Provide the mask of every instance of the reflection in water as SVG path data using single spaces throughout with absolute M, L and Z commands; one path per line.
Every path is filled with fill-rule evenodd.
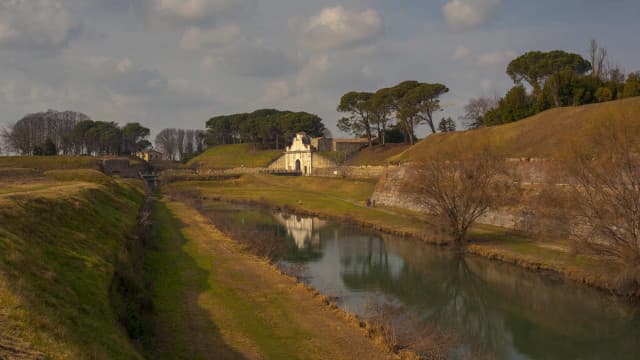
M 251 226 L 269 231 L 291 244 L 285 258 L 290 261 L 306 263 L 311 284 L 322 292 L 340 297 L 344 306 L 357 312 L 364 310 L 362 306 L 373 298 L 379 301 L 391 301 L 404 307 L 416 317 L 445 328 L 455 330 L 473 347 L 483 352 L 492 352 L 505 359 L 635 359 L 640 349 L 640 319 L 638 307 L 586 287 L 543 276 L 512 266 L 474 257 L 461 257 L 451 252 L 428 246 L 420 242 L 388 236 L 361 228 L 317 219 L 273 214 L 267 211 L 242 207 L 242 226 Z
M 282 213 L 277 213 L 272 216 L 280 223 L 285 226 L 288 234 L 295 242 L 298 249 L 304 249 L 309 247 L 320 248 L 320 239 L 319 230 L 326 225 L 326 222 L 320 219 L 311 217 L 303 217 L 294 215 L 290 215 Z

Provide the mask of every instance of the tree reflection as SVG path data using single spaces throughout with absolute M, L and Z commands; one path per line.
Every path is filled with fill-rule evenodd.
M 620 349 L 638 349 L 638 314 L 616 302 L 612 303 L 590 289 L 584 289 L 561 284 L 552 284 L 536 274 L 528 274 L 512 267 L 491 263 L 482 259 L 470 258 L 444 251 L 420 251 L 405 245 L 395 246 L 391 253 L 382 237 L 371 237 L 366 241 L 362 241 L 358 247 L 350 247 L 341 254 L 342 278 L 345 285 L 352 290 L 375 290 L 394 297 L 410 312 L 424 321 L 446 329 L 453 329 L 467 342 L 473 345 L 474 352 L 499 354 L 505 358 L 519 357 L 548 358 L 550 353 L 574 358 L 576 354 L 611 354 L 613 343 Z M 619 358 L 629 358 L 626 351 L 613 350 Z

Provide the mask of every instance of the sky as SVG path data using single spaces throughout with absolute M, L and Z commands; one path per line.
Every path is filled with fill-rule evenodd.
M 508 62 L 526 51 L 560 49 L 585 55 L 592 37 L 608 50 L 610 61 L 627 71 L 640 71 L 640 0 L 347 0 L 343 1 L 271 0 L 0 0 L 0 126 L 20 119 L 24 114 L 52 109 L 81 111 L 95 120 L 142 123 L 156 133 L 165 127 L 204 128 L 205 121 L 213 116 L 266 108 L 311 112 L 320 116 L 335 136 L 344 136 L 334 126 L 341 115 L 335 110 L 341 96 L 348 91 L 371 91 L 407 80 L 444 83 L 451 91 L 442 98 L 443 111 L 436 116 L 458 118 L 471 97 L 502 95 L 514 84 L 505 73 Z

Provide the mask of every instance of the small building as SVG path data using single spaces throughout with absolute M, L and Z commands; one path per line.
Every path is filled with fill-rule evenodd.
M 164 155 L 160 152 L 153 150 L 148 150 L 150 151 L 145 151 L 137 152 L 135 156 L 147 162 L 153 161 L 157 161 L 162 160 L 163 156 Z
M 284 156 L 285 160 L 285 169 L 287 170 L 294 171 L 306 176 L 312 174 L 312 154 L 314 150 L 311 144 L 311 139 L 304 132 L 296 133 L 296 136 L 293 140 L 291 145 L 286 147 L 286 152 Z

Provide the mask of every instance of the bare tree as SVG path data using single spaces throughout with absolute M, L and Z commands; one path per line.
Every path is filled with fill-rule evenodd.
M 640 142 L 637 137 L 640 125 L 627 119 L 626 121 L 613 120 L 607 121 L 607 127 L 596 130 L 592 143 L 593 148 L 578 152 L 573 160 L 567 166 L 574 182 L 573 192 L 577 209 L 577 223 L 574 227 L 574 238 L 581 249 L 617 258 L 632 269 L 636 286 L 640 287 Z
M 155 139 L 155 146 L 159 149 L 164 153 L 164 157 L 169 160 L 175 160 L 178 145 L 177 136 L 177 129 L 171 128 L 169 129 L 164 129 L 158 133 Z
M 477 98 L 471 98 L 468 103 L 465 107 L 465 114 L 460 117 L 466 127 L 470 129 L 474 129 L 479 128 L 483 126 L 483 119 L 485 114 L 498 106 L 498 99 L 495 97 L 481 97 Z
M 71 150 L 66 137 L 71 133 L 76 124 L 84 120 L 89 120 L 88 116 L 79 112 L 69 111 L 60 112 L 53 110 L 49 110 L 44 112 L 28 114 L 14 124 L 11 124 L 3 130 L 2 137 L 7 148 L 12 151 L 18 152 L 24 155 L 31 155 L 36 147 L 41 147 L 47 140 L 51 140 L 57 149 L 61 149 L 65 154 Z
M 406 184 L 409 189 L 414 191 L 422 204 L 430 213 L 439 217 L 450 233 L 456 246 L 462 246 L 466 241 L 469 228 L 492 207 L 500 205 L 514 187 L 514 181 L 505 175 L 506 171 L 504 164 L 504 160 L 485 152 L 472 158 L 466 158 L 430 159 L 414 165 L 415 176 Z
M 185 134 L 186 134 L 184 129 L 176 129 L 176 146 L 179 159 L 181 161 L 184 157 Z
M 590 43 L 589 53 L 589 57 L 592 67 L 592 76 L 597 79 L 602 80 L 605 74 L 605 67 L 607 60 L 607 49 L 600 47 L 596 39 L 592 39 Z

